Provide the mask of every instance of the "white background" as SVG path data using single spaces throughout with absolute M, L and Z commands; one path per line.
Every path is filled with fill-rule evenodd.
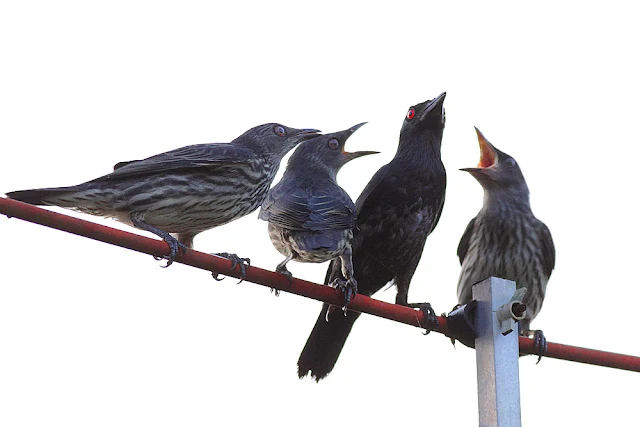
M 393 157 L 403 117 L 409 107 L 446 91 L 447 119 L 442 154 L 449 175 L 446 204 L 440 224 L 428 241 L 410 291 L 410 301 L 429 300 L 440 314 L 455 305 L 459 265 L 455 253 L 461 233 L 483 203 L 481 186 L 458 168 L 476 166 L 479 156 L 474 124 L 492 143 L 518 160 L 530 187 L 533 210 L 551 229 L 558 253 L 544 308 L 534 323 L 554 342 L 638 355 L 637 302 L 639 297 L 637 203 L 640 95 L 637 43 L 640 38 L 635 11 L 608 3 L 599 9 L 580 2 L 568 7 L 556 2 L 433 5 L 405 2 L 381 7 L 370 3 L 326 2 L 308 3 L 24 2 L 3 2 L 0 11 L 0 191 L 76 184 L 109 172 L 116 162 L 141 158 L 189 144 L 229 141 L 254 125 L 275 121 L 294 127 L 314 127 L 329 133 L 368 121 L 349 141 L 347 149 L 382 151 L 345 166 L 338 180 L 355 199 L 373 173 Z M 359 320 L 332 375 L 320 383 L 296 378 L 296 361 L 319 311 L 320 303 L 284 293 L 277 299 L 266 288 L 229 279 L 217 283 L 207 273 L 177 264 L 165 270 L 151 257 L 21 221 L 0 217 L 0 425 L 40 425 L 366 425 L 477 425 L 475 353 L 435 333 L 425 337 L 417 329 L 365 315 Z M 525 425 L 629 425 L 637 422 L 638 374 L 556 360 L 520 359 L 522 414 Z M 227 251 L 250 257 L 254 265 L 272 270 L 281 259 L 256 213 L 195 238 L 196 249 L 206 252 Z M 321 282 L 327 265 L 289 264 L 296 277 Z M 86 219 L 129 230 L 113 221 L 79 215 Z M 395 289 L 376 296 L 393 302 Z

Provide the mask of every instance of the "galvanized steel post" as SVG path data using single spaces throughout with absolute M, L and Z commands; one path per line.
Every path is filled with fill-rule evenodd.
M 493 277 L 473 285 L 473 297 L 477 302 L 477 309 L 476 326 L 478 335 L 475 341 L 477 370 L 479 419 L 479 426 L 517 427 L 521 426 L 519 375 L 518 365 L 519 347 L 517 328 L 506 335 L 502 335 L 501 324 L 495 312 L 503 305 L 508 304 L 516 289 L 515 282 Z

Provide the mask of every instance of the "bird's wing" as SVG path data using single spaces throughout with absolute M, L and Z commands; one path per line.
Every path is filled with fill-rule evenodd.
M 442 199 L 436 201 L 437 204 L 435 213 L 435 217 L 432 223 L 431 228 L 429 232 L 429 234 L 434 231 L 440 220 L 444 205 L 445 200 L 444 196 Z
M 543 260 L 543 266 L 545 275 L 548 277 L 552 274 L 551 273 L 555 266 L 555 248 L 551 234 L 548 228 L 544 223 L 540 222 L 540 236 L 542 252 Z
M 360 212 L 370 210 L 365 207 L 369 203 L 378 199 L 373 194 L 380 191 L 380 183 L 384 181 L 389 169 L 389 163 L 379 169 L 374 175 L 365 187 L 359 196 L 356 202 L 356 210 L 360 215 Z
M 298 188 L 291 190 L 289 186 L 278 184 L 269 193 L 262 206 L 260 218 L 268 221 L 275 225 L 292 230 L 305 230 L 318 231 L 348 229 L 355 225 L 355 208 L 353 203 L 346 192 L 339 187 L 329 187 L 320 189 Z
M 404 194 L 397 189 L 403 186 L 404 177 L 398 174 L 398 170 L 393 168 L 391 162 L 378 170 L 361 193 L 356 202 L 356 209 L 358 217 L 358 226 L 365 224 L 369 225 L 370 233 L 379 233 L 373 225 L 385 219 L 386 212 L 381 209 L 381 200 L 383 206 L 392 206 L 407 205 L 406 189 Z M 440 218 L 445 199 L 439 195 L 444 193 L 444 186 L 447 181 L 427 180 L 420 186 L 421 197 L 434 205 L 433 217 L 427 234 L 434 230 Z M 362 236 L 366 231 L 356 228 L 355 234 Z
M 209 144 L 199 144 L 184 147 L 153 156 L 143 160 L 120 162 L 113 167 L 115 171 L 93 181 L 101 181 L 143 175 L 171 170 L 207 167 L 243 163 L 255 155 L 250 149 L 231 143 L 213 143 Z
M 113 166 L 113 169 L 116 170 L 121 168 L 122 167 L 132 163 L 138 162 L 141 160 L 133 160 L 131 161 L 125 161 L 119 162 Z
M 473 230 L 476 217 L 474 217 L 468 224 L 462 236 L 458 246 L 457 253 L 459 260 L 460 264 L 462 264 L 468 250 L 471 237 Z

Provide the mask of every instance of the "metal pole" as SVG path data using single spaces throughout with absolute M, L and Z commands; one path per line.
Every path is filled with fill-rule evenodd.
M 504 304 L 508 304 L 516 289 L 515 282 L 493 277 L 473 285 L 473 297 L 477 302 L 477 309 L 476 326 L 478 334 L 475 343 L 476 352 L 477 370 L 479 417 L 479 426 L 517 427 L 521 425 L 519 378 L 518 364 L 519 348 L 517 329 L 503 336 L 501 323 L 496 315 L 497 310 Z

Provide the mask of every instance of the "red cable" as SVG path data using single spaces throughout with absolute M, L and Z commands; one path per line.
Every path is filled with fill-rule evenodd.
M 6 198 L 0 198 L 0 213 L 67 232 L 159 257 L 168 255 L 169 251 L 165 242 L 72 217 Z M 290 287 L 286 277 L 280 274 L 254 267 L 247 267 L 245 280 L 254 283 L 341 306 L 343 298 L 339 290 L 294 278 Z M 640 372 L 640 357 L 619 354 L 548 342 L 547 357 Z M 380 301 L 358 294 L 348 307 L 353 310 L 378 316 L 417 327 L 423 327 L 426 323 L 422 312 L 406 307 Z M 189 249 L 185 255 L 178 255 L 176 262 L 213 272 L 239 278 L 240 274 L 239 266 L 230 272 L 231 262 L 226 259 Z M 534 354 L 533 342 L 531 338 L 519 337 L 520 353 Z M 434 330 L 450 337 L 452 333 L 448 330 L 446 317 L 438 317 L 440 325 Z

